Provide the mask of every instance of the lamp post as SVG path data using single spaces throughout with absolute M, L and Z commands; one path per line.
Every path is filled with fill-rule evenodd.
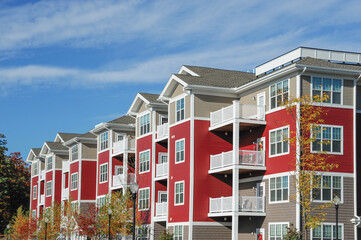
M 135 240 L 135 226 L 136 220 L 135 216 L 136 206 L 136 197 L 139 187 L 137 183 L 135 182 L 134 182 L 129 185 L 131 186 L 129 186 L 132 193 L 133 203 L 133 240 Z
M 334 201 L 334 203 L 336 211 L 336 240 L 338 240 L 338 210 L 339 204 L 341 201 L 341 199 L 337 196 L 335 196 Z
M 6 227 L 7 229 L 7 233 L 6 231 L 7 235 L 7 239 L 9 239 L 9 233 L 10 225 L 8 223 Z
M 111 219 L 112 211 L 109 207 L 108 211 L 109 221 L 109 227 L 108 232 L 109 240 L 111 240 Z
M 45 240 L 47 240 L 47 227 L 48 221 L 47 217 L 45 217 Z

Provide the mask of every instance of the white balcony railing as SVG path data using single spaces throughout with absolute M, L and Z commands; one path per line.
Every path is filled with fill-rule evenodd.
M 64 161 L 62 162 L 63 166 L 63 172 L 68 172 L 70 168 L 69 165 L 69 161 Z
M 163 177 L 168 176 L 168 163 L 160 163 L 162 164 L 157 164 L 156 167 L 156 177 Z
M 156 216 L 158 217 L 162 216 L 166 216 L 167 214 L 168 204 L 167 202 L 163 202 L 161 203 L 156 203 Z
M 263 167 L 265 166 L 264 155 L 264 151 L 241 150 L 239 150 L 239 151 L 239 155 L 238 162 L 234 161 L 233 158 L 233 151 L 223 152 L 219 154 L 213 155 L 211 155 L 210 162 L 210 170 L 214 169 L 221 168 L 233 165 L 243 165 L 254 166 Z
M 40 180 L 45 180 L 45 170 L 40 170 L 40 175 L 39 173 L 40 177 Z
M 45 195 L 43 194 L 44 195 L 40 195 L 40 205 L 44 205 L 45 201 Z
M 169 133 L 169 127 L 168 123 L 167 123 L 157 126 L 157 139 L 159 139 L 163 138 L 168 137 Z
M 126 176 L 123 174 L 113 175 L 113 181 L 112 183 L 113 187 L 121 187 L 129 184 L 135 181 L 135 177 L 134 173 L 128 173 L 127 178 L 126 180 Z
M 123 152 L 126 150 L 134 150 L 135 148 L 135 139 L 125 138 L 124 139 L 113 143 L 113 154 L 115 154 Z
M 232 119 L 237 118 L 247 120 L 255 120 L 264 121 L 265 119 L 265 107 L 263 106 L 252 105 L 246 104 L 239 104 L 238 102 L 234 102 L 233 105 L 226 107 L 216 111 L 210 113 L 211 123 L 210 125 L 211 127 L 222 123 Z M 238 116 L 234 116 L 235 110 L 234 108 L 238 108 L 238 112 L 239 112 Z
M 258 213 L 261 212 L 265 212 L 265 197 L 247 196 L 239 196 L 239 205 L 238 212 L 249 212 L 253 213 L 254 212 Z M 222 197 L 218 198 L 210 198 L 210 207 L 209 212 L 212 213 L 219 213 L 232 212 L 232 197 Z
M 65 200 L 69 198 L 69 188 L 64 188 L 66 189 L 62 189 L 62 200 Z

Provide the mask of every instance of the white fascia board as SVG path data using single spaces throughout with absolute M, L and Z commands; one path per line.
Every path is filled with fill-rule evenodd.
M 179 83 L 184 87 L 187 87 L 188 85 L 187 83 L 182 80 L 178 77 L 173 74 L 172 74 L 166 85 L 162 91 L 158 99 L 161 100 L 169 100 L 169 88 L 170 88 L 173 81 L 175 81 Z
M 29 152 L 29 153 L 26 159 L 26 162 L 31 162 L 34 160 L 30 160 L 30 156 L 33 155 L 35 160 L 35 156 L 36 156 L 33 151 L 32 148 Z
M 179 74 L 180 74 L 184 71 L 188 73 L 193 76 L 198 76 L 199 78 L 199 75 L 191 70 L 185 66 L 182 66 L 178 73 Z
M 45 155 L 44 152 L 44 151 L 46 147 L 49 152 L 50 149 L 47 145 L 45 141 L 42 147 L 39 155 Z
M 130 107 L 127 113 L 128 116 L 131 113 L 133 113 L 137 111 L 138 104 L 140 104 L 139 100 L 140 101 L 146 102 L 145 103 L 146 105 L 150 103 L 147 99 L 146 99 L 139 93 L 138 92 Z
M 60 142 L 64 142 L 64 141 L 59 134 L 58 132 L 54 140 L 55 143 L 59 137 L 60 141 Z
M 90 138 L 80 137 L 76 137 L 63 143 L 63 146 L 69 147 L 74 144 L 79 143 L 96 143 L 97 141 L 97 139 L 95 138 Z
M 224 97 L 237 98 L 238 96 L 236 93 L 236 88 L 227 88 L 217 87 L 207 86 L 193 85 L 189 85 L 183 89 L 188 90 L 189 90 L 194 94 L 206 95 L 219 96 Z
M 105 130 L 105 124 L 107 124 L 103 122 L 101 123 L 100 123 L 96 125 L 95 124 L 94 130 L 93 128 L 90 132 L 97 135 L 97 133 L 103 130 L 104 128 Z
M 332 72 L 340 74 L 349 75 L 359 75 L 361 74 L 361 70 L 357 71 L 358 70 L 353 70 L 341 68 L 334 68 L 322 67 L 310 65 L 298 64 L 296 64 L 296 67 L 300 68 L 304 68 L 306 67 L 308 71 L 310 70 L 319 71 Z

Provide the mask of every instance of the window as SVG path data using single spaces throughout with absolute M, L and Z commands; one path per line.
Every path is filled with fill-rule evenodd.
M 37 185 L 33 186 L 33 198 L 34 200 L 37 199 L 37 186 L 35 186 Z
M 46 185 L 46 196 L 51 196 L 52 194 L 52 181 L 48 181 Z
M 140 135 L 143 135 L 150 132 L 150 113 L 148 113 L 140 117 Z
M 183 226 L 174 226 L 174 240 L 183 240 Z
M 52 168 L 52 164 L 53 160 L 52 156 L 50 157 L 48 157 L 47 160 L 47 170 L 51 170 Z
M 288 234 L 287 233 L 287 231 L 288 223 L 270 223 L 269 226 L 269 232 L 270 240 L 282 240 L 284 235 Z
M 108 180 L 108 163 L 100 165 L 100 183 L 107 182 Z
M 183 205 L 184 203 L 184 181 L 180 182 L 176 182 L 175 185 L 175 205 Z
M 106 201 L 106 197 L 101 197 L 99 198 L 98 199 L 98 206 L 99 208 L 103 206 L 104 204 L 105 206 Z
M 108 131 L 105 132 L 100 135 L 100 150 L 102 150 L 107 149 L 109 145 L 108 142 Z
M 325 95 L 327 96 L 327 99 L 322 102 L 336 104 L 341 104 L 341 98 L 342 80 L 338 79 L 324 78 L 317 77 L 313 77 L 312 80 L 312 97 L 319 96 L 321 97 Z
M 317 176 L 313 185 L 313 199 L 316 201 L 329 201 L 333 200 L 336 195 L 342 200 L 342 177 L 340 176 L 328 176 L 322 175 L 324 176 Z
M 149 227 L 147 226 L 141 226 L 143 227 L 139 227 L 137 230 L 137 240 L 148 240 L 149 238 Z
M 343 130 L 341 126 L 332 126 L 322 125 L 320 126 L 315 127 L 312 131 L 312 135 L 314 139 L 314 142 L 312 142 L 312 152 L 325 151 L 323 152 L 334 153 L 342 153 Z
M 33 168 L 33 175 L 37 175 L 38 173 L 38 163 L 37 162 L 32 164 Z
M 148 172 L 150 169 L 150 150 L 146 150 L 148 151 L 140 152 L 139 157 L 139 173 L 146 172 Z
M 159 155 L 158 163 L 161 163 L 159 164 L 163 163 L 167 163 L 168 161 L 168 153 L 160 152 Z
M 160 125 L 162 125 L 168 123 L 168 116 L 166 115 L 160 115 L 160 121 L 159 119 Z
M 149 190 L 150 192 L 149 188 L 145 188 L 143 189 L 139 189 L 139 210 L 148 210 L 149 208 Z
M 124 134 L 118 134 L 120 133 L 116 134 L 116 141 L 118 142 L 123 140 L 124 138 Z
M 117 165 L 116 167 L 115 165 L 115 175 L 119 175 L 123 174 L 123 166 L 121 166 Z
M 331 240 L 336 239 L 336 226 L 335 224 L 323 223 L 320 226 L 312 230 L 312 240 Z M 340 224 L 338 226 L 338 239 L 341 240 L 343 239 L 343 226 L 344 225 Z
M 288 199 L 288 190 L 289 186 L 288 181 L 288 176 L 284 176 L 282 177 L 270 178 L 270 202 L 276 202 L 287 201 Z
M 176 141 L 176 158 L 175 162 L 177 163 L 185 161 L 185 141 L 184 139 L 182 140 Z
M 176 121 L 180 121 L 184 119 L 185 118 L 184 105 L 184 98 L 181 99 L 176 101 Z
M 289 146 L 288 142 L 289 134 L 289 130 L 288 126 L 286 127 L 280 128 L 273 130 L 270 131 L 270 156 L 275 156 L 289 153 Z
M 271 109 L 273 109 L 281 106 L 287 102 L 288 101 L 289 93 L 289 81 L 287 80 L 283 80 L 285 81 L 282 81 L 270 86 L 270 93 Z
M 75 202 L 72 202 L 71 205 L 73 211 L 77 211 L 78 209 L 78 204 L 75 200 Z
M 71 174 L 71 190 L 76 190 L 78 186 L 78 173 L 73 173 L 75 174 Z
M 71 154 L 72 152 L 71 159 L 72 161 L 77 160 L 79 158 L 78 151 L 78 144 L 74 145 L 71 147 Z
M 36 218 L 36 210 L 32 210 L 32 217 L 33 219 Z

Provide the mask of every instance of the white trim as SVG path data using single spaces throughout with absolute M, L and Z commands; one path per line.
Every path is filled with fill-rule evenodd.
M 330 108 L 334 108 L 349 109 L 353 109 L 353 106 L 351 105 L 343 105 L 335 104 L 323 103 L 319 103 L 315 102 L 309 105 L 313 106 L 324 107 Z
M 185 119 L 186 118 L 185 113 L 186 115 L 186 104 L 185 97 L 182 97 L 175 101 L 175 117 L 174 115 L 175 119 L 174 117 L 175 122 L 179 122 Z M 183 109 L 181 108 L 179 111 L 181 112 L 183 110 L 184 116 L 184 118 L 179 120 L 177 120 L 177 112 L 178 114 L 177 106 L 177 102 L 180 101 L 183 100 Z
M 181 99 L 187 97 L 185 96 L 189 95 L 189 94 L 185 92 L 177 96 L 170 99 L 169 102 L 170 103 L 176 102 L 177 101 Z
M 330 225 L 332 226 L 331 231 L 331 232 L 333 236 L 333 226 L 337 225 L 335 224 L 337 223 L 326 222 L 322 222 L 320 226 L 322 229 L 323 225 Z M 344 223 L 342 223 L 338 222 L 338 226 L 341 226 L 342 228 L 341 235 L 341 239 L 338 240 L 345 240 L 344 237 Z M 313 230 L 311 227 L 310 232 L 310 239 L 312 240 L 313 236 Z M 321 240 L 324 238 L 322 237 L 321 237 Z M 332 237 L 331 237 L 331 239 L 335 239 Z M 323 234 L 323 229 L 322 232 Z
M 194 119 L 195 113 L 194 94 L 190 94 L 190 119 L 191 117 L 190 126 L 190 164 L 189 195 L 189 223 L 190 223 L 188 231 L 188 238 L 192 240 L 193 234 L 193 226 L 194 206 L 194 146 L 195 126 Z M 185 148 L 186 150 L 185 142 L 184 145 L 184 150 L 185 152 L 186 153 Z M 186 159 L 186 154 L 185 155 L 184 153 L 184 159 Z M 185 185 L 184 188 L 185 190 Z
M 174 182 L 174 206 L 177 206 L 184 205 L 185 199 L 185 181 L 183 180 L 181 181 Z M 176 185 L 179 184 L 180 184 L 183 183 L 183 201 L 182 203 L 178 203 L 177 205 L 176 201 L 176 196 L 177 194 L 176 189 Z M 180 192 L 179 194 L 181 194 Z
M 108 162 L 106 163 L 100 164 L 99 167 L 99 184 L 105 183 L 109 181 L 109 175 L 108 177 L 109 173 L 109 167 Z M 105 166 L 103 165 L 107 165 L 107 170 L 106 175 L 107 173 L 107 179 L 105 181 L 101 181 L 101 177 L 102 175 L 100 171 L 101 171 L 102 166 Z
M 286 125 L 286 126 L 279 127 L 274 129 L 270 129 L 268 132 L 268 138 L 269 142 L 268 147 L 269 147 L 268 152 L 269 154 L 269 158 L 277 157 L 285 155 L 288 155 L 290 152 L 290 144 L 287 140 L 288 146 L 287 152 L 283 152 L 279 154 L 277 154 L 271 155 L 271 132 L 276 132 L 278 130 L 282 130 L 287 128 L 288 130 L 288 139 L 290 136 L 290 125 Z M 283 143 L 284 141 L 282 136 L 282 138 L 282 151 L 283 149 Z
M 151 202 L 149 201 L 151 201 L 150 198 L 151 193 L 150 191 L 150 187 L 146 187 L 144 188 L 140 188 L 138 191 L 138 211 L 148 211 L 150 207 Z M 140 209 L 140 191 L 144 191 L 148 189 L 149 190 L 148 201 L 148 208 L 142 209 Z
M 97 161 L 97 159 L 93 159 L 92 159 L 85 158 L 80 160 L 84 161 Z
M 104 152 L 105 151 L 110 150 L 111 145 L 110 140 L 110 136 L 111 134 L 109 129 L 105 130 L 107 131 L 104 131 L 98 135 L 99 145 L 98 144 L 99 148 L 98 153 Z M 108 141 L 108 143 L 106 148 L 102 149 L 101 148 L 101 136 L 106 133 L 107 133 L 108 133 L 107 143 Z
M 179 71 L 178 74 L 181 74 L 182 71 L 184 71 L 190 74 L 190 75 L 199 77 L 199 75 L 185 66 L 183 65 Z
M 178 224 L 173 226 L 174 227 L 173 231 L 174 239 L 176 237 L 175 234 L 175 228 L 177 227 L 181 227 L 182 231 L 182 232 L 181 236 L 177 236 L 180 237 L 183 239 L 184 239 L 184 225 Z
M 186 154 L 186 150 L 185 152 L 186 147 L 185 143 L 186 144 L 185 138 L 181 138 L 183 139 L 179 139 L 175 141 L 175 164 L 179 164 L 185 162 Z M 184 150 L 184 158 L 182 161 L 178 161 L 177 163 L 177 152 L 176 147 L 178 142 L 180 142 L 183 141 L 184 143 L 184 147 L 183 152 Z
M 328 188 L 331 190 L 331 194 L 333 191 L 333 177 L 340 177 L 341 179 L 341 196 L 339 196 L 341 200 L 340 203 L 341 204 L 345 203 L 344 202 L 344 178 L 343 176 L 333 175 L 328 174 L 328 172 L 326 172 L 322 174 L 319 174 L 320 177 L 325 176 L 330 176 L 331 178 L 331 186 Z M 332 200 L 318 200 L 312 199 L 312 202 L 319 203 L 328 203 L 332 202 L 333 198 L 332 194 L 331 195 Z M 321 186 L 320 188 L 321 192 L 320 194 L 322 194 L 322 188 L 323 190 L 322 183 L 321 184 L 320 182 Z M 311 189 L 311 195 L 313 190 L 314 189 Z
M 138 130 L 139 134 L 139 137 L 147 135 L 151 135 L 154 132 L 152 128 L 151 127 L 157 123 L 155 121 L 151 121 L 153 120 L 152 118 L 154 114 L 152 114 L 152 111 L 148 110 L 146 110 L 141 113 L 137 115 L 137 117 L 139 120 L 139 125 L 137 125 Z M 145 116 L 148 115 L 149 113 L 149 132 L 141 134 L 141 125 L 142 127 L 140 119 Z M 148 124 L 144 125 L 145 126 Z
M 82 143 L 78 143 L 78 155 L 80 159 L 79 162 L 79 164 L 78 173 L 79 171 L 78 178 L 77 186 L 78 190 L 78 200 L 82 199 L 81 198 L 82 187 L 81 189 L 82 180 L 81 182 L 82 176 L 82 160 L 81 158 L 83 154 L 83 145 Z M 69 170 L 70 172 L 70 168 L 69 166 Z M 70 196 L 70 193 L 69 194 Z
M 139 175 L 142 174 L 149 172 L 150 172 L 151 159 L 150 152 L 151 149 L 147 149 L 147 150 L 142 151 L 138 153 L 139 165 L 140 167 L 140 154 L 144 153 L 149 152 L 149 160 L 148 158 L 149 164 L 149 169 L 145 171 L 140 172 L 140 168 L 139 166 L 138 173 Z
M 259 99 L 259 97 L 263 96 L 264 98 L 264 107 L 266 107 L 266 103 L 267 99 L 266 101 L 266 95 L 265 91 L 261 92 L 256 95 L 257 102 L 257 106 L 260 106 Z
M 76 200 L 80 203 L 94 203 L 97 201 L 95 200 Z
M 79 176 L 78 172 L 74 172 L 76 173 L 72 173 L 70 177 L 70 191 L 74 191 L 78 189 L 78 185 L 79 183 L 78 178 L 79 180 L 78 176 Z M 72 186 L 72 177 L 73 175 L 77 175 L 76 182 L 76 188 L 73 189 Z
M 343 99 L 344 83 L 344 79 L 342 78 L 336 78 L 333 76 L 319 75 L 315 74 L 317 75 L 311 75 L 310 84 L 310 91 L 309 95 L 313 100 L 313 78 L 321 78 L 321 81 L 325 78 L 331 79 L 332 84 L 331 85 L 331 94 L 330 99 L 331 103 L 321 103 L 324 104 L 324 106 L 328 106 L 329 105 L 334 107 L 338 107 L 340 104 L 342 107 L 343 103 Z M 341 80 L 341 91 L 340 102 L 339 104 L 335 103 L 332 103 L 333 84 L 333 80 Z M 320 89 L 321 93 L 323 92 L 322 88 L 321 90 Z M 321 85 L 323 88 L 323 81 Z
M 269 222 L 268 225 L 268 230 L 267 228 L 268 232 L 267 230 L 268 234 L 268 239 L 270 240 L 271 236 L 270 235 L 271 230 L 270 232 L 270 226 L 273 225 L 280 225 L 287 224 L 289 228 L 289 222 Z
M 194 117 L 194 120 L 199 120 L 206 121 L 210 121 L 210 118 L 204 117 Z
M 355 146 L 357 141 L 356 134 L 357 134 L 356 129 L 357 128 L 356 123 L 356 114 L 360 112 L 361 114 L 361 111 L 357 111 L 357 83 L 358 82 L 354 81 L 353 98 L 353 166 L 354 174 L 353 172 L 354 178 L 354 194 L 353 198 L 354 202 L 354 216 L 357 216 L 357 195 L 359 190 L 357 184 L 357 151 Z M 357 228 L 358 227 L 354 226 L 354 239 L 358 239 L 358 233 Z
M 173 127 L 186 122 L 191 120 L 191 118 L 186 118 L 178 122 L 172 123 L 174 124 L 169 125 L 169 128 Z
M 281 80 L 280 80 L 274 83 L 269 85 L 268 87 L 269 91 L 269 100 L 268 98 L 269 104 L 269 110 L 274 110 L 276 111 L 282 108 L 284 108 L 284 106 L 277 106 L 278 105 L 277 101 L 275 102 L 276 106 L 278 107 L 272 108 L 271 105 L 272 107 L 271 102 L 271 87 L 274 85 L 276 89 L 276 96 L 275 94 L 276 101 L 277 99 L 277 84 L 281 82 L 282 84 L 282 88 L 283 90 L 283 82 L 287 80 L 288 82 L 288 92 L 287 90 L 288 95 L 288 99 L 290 99 L 290 91 L 291 87 L 290 82 L 291 84 L 290 78 L 285 79 Z M 283 95 L 283 91 L 282 90 L 282 95 Z M 266 99 L 265 100 L 266 102 Z
M 341 152 L 340 153 L 336 152 L 328 152 L 326 151 L 327 154 L 332 155 L 343 155 L 344 145 L 344 130 L 342 125 L 336 125 L 322 124 L 318 124 L 318 126 L 323 127 L 331 127 L 331 136 L 333 135 L 332 130 L 332 128 L 340 128 L 341 130 L 341 134 L 340 132 L 341 138 L 341 144 L 340 148 Z M 310 150 L 311 150 L 310 152 L 314 154 L 323 154 L 322 152 L 318 151 L 314 151 L 312 150 L 312 146 L 313 142 L 311 142 Z M 330 147 L 332 147 L 332 138 L 331 140 Z M 312 129 L 311 131 L 311 137 L 312 135 Z M 321 131 L 321 136 L 322 134 L 322 129 Z M 321 138 L 322 140 L 324 139 L 322 138 Z M 322 148 L 322 143 L 321 146 Z
M 288 183 L 287 190 L 288 188 L 287 200 L 283 200 L 277 201 L 279 200 L 271 201 L 271 193 L 270 182 L 271 178 L 274 178 L 275 180 L 275 186 L 276 184 L 276 178 L 281 178 L 282 180 L 282 185 L 283 187 L 283 177 L 285 177 L 286 176 L 282 176 L 272 177 L 268 179 L 269 183 L 268 181 L 268 204 L 273 204 L 286 203 L 290 202 L 290 175 L 286 175 L 288 179 L 287 181 Z M 283 190 L 285 188 L 281 187 L 281 190 Z M 277 188 L 275 188 L 276 193 L 277 192 Z M 283 195 L 283 191 L 280 192 L 282 192 L 282 197 Z M 276 199 L 276 196 L 275 197 Z

